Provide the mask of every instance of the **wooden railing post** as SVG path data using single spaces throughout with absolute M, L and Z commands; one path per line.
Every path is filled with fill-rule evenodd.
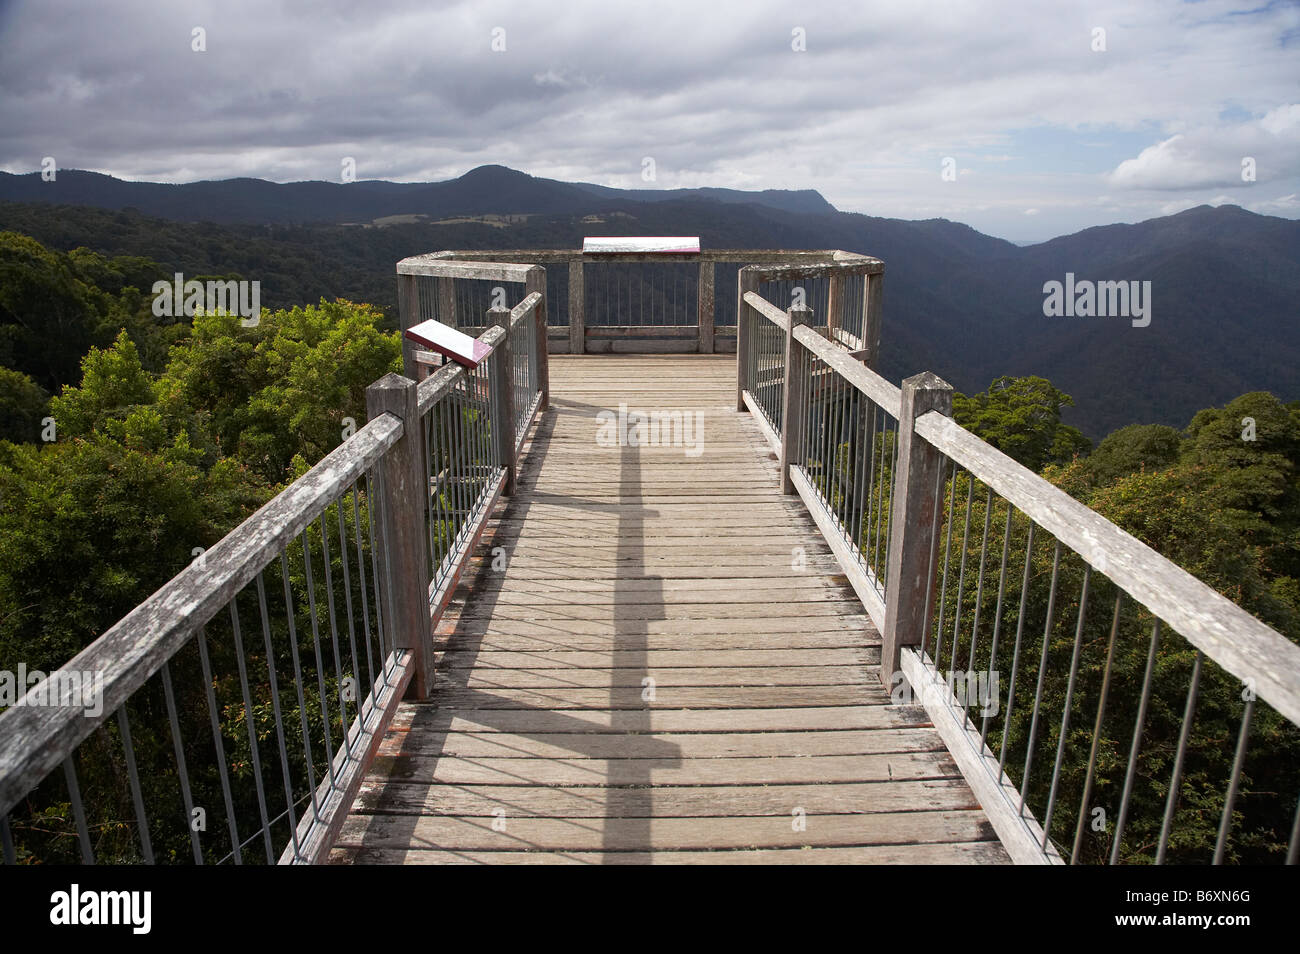
M 697 289 L 697 309 L 699 336 L 698 341 L 698 349 L 701 354 L 714 354 L 715 306 L 714 281 L 715 277 L 715 263 L 711 260 L 701 260 L 699 266 L 699 275 Z
M 418 276 L 398 274 L 398 303 L 404 376 L 414 380 L 419 380 L 419 367 L 415 359 L 416 343 L 407 337 L 404 333 L 420 321 L 418 298 Z
M 585 293 L 583 261 L 580 256 L 569 261 L 569 312 L 570 354 L 585 354 Z
M 843 328 L 843 314 L 846 301 L 847 277 L 838 273 L 834 273 L 829 276 L 827 314 L 827 334 L 828 340 L 838 343 L 839 339 L 835 333 Z
M 883 287 L 883 274 L 864 275 L 862 337 L 862 346 L 867 352 L 864 364 L 873 370 L 879 371 L 879 357 L 881 344 Z
M 414 671 L 412 682 L 417 698 L 426 699 L 433 693 L 434 663 L 429 597 L 431 565 L 426 546 L 426 503 L 429 492 L 418 403 L 418 385 L 414 380 L 390 373 L 368 387 L 366 393 L 368 419 L 372 420 L 388 412 L 402 421 L 402 435 L 376 464 L 380 499 L 372 502 L 371 518 L 377 522 L 376 544 L 383 571 L 384 588 L 388 591 L 380 610 L 387 621 L 392 645 L 412 651 Z
M 448 277 L 438 277 L 436 281 L 436 320 L 453 328 L 458 327 L 456 308 L 455 279 Z
M 743 266 L 737 273 L 737 305 L 736 310 L 737 332 L 737 411 L 746 411 L 746 405 L 743 398 L 744 391 L 750 388 L 752 383 L 748 378 L 751 369 L 748 352 L 750 347 L 749 338 L 750 326 L 756 314 L 743 298 L 747 292 L 757 292 L 759 285 L 758 277 Z
M 538 266 L 529 272 L 525 281 L 525 296 L 537 291 L 542 297 L 535 310 L 534 318 L 536 325 L 536 343 L 531 358 L 537 376 L 534 382 L 540 391 L 541 395 L 539 413 L 546 410 L 549 405 L 549 367 L 547 345 L 548 330 L 546 273 L 544 267 Z
M 880 678 L 890 690 L 895 686 L 903 646 L 921 645 L 937 566 L 931 563 L 933 547 L 941 528 L 935 490 L 943 465 L 943 455 L 915 432 L 914 421 L 932 409 L 950 416 L 952 404 L 952 387 L 933 373 L 925 372 L 902 381 L 898 436 L 897 469 L 894 473 L 890 541 L 887 557 L 885 611 Z
M 782 418 L 781 452 L 779 462 L 782 493 L 793 494 L 797 492 L 790 475 L 790 466 L 803 441 L 803 430 L 807 407 L 807 385 L 803 373 L 802 346 L 794 339 L 794 331 L 798 326 L 811 324 L 812 310 L 808 305 L 794 305 L 787 312 L 789 320 L 785 343 L 784 388 Z
M 490 308 L 487 313 L 487 326 L 499 325 L 507 332 L 490 357 L 492 364 L 491 374 L 492 390 L 490 396 L 492 438 L 496 443 L 498 458 L 506 470 L 506 478 L 503 492 L 507 495 L 514 495 L 517 483 L 517 460 L 513 406 L 513 369 L 509 323 L 510 311 L 504 308 Z

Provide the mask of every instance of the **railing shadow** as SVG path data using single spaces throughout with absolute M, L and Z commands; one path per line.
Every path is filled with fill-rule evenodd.
M 680 765 L 680 747 L 652 738 L 652 700 L 645 697 L 648 687 L 620 685 L 612 667 L 607 708 L 565 711 L 510 700 L 504 705 L 491 688 L 470 688 L 469 679 L 484 672 L 476 665 L 503 589 L 491 585 L 497 573 L 487 555 L 471 578 L 463 580 L 455 595 L 462 611 L 449 633 L 444 626 L 434 640 L 441 652 L 433 705 L 418 706 L 405 739 L 387 766 L 392 774 L 397 759 L 418 757 L 431 763 L 426 778 L 407 780 L 424 784 L 434 781 L 442 758 L 465 758 L 427 745 L 430 736 L 445 738 L 457 719 L 510 736 L 536 738 L 566 736 L 575 756 L 590 755 L 593 766 L 606 761 L 602 781 L 564 787 L 589 790 L 592 824 L 600 823 L 605 861 L 649 860 L 653 809 L 650 759 L 660 768 Z M 512 522 L 500 523 L 479 544 L 481 555 L 503 546 L 509 559 L 517 550 L 519 535 L 534 504 L 541 503 L 594 511 L 593 503 L 579 495 L 530 492 L 545 463 L 558 416 L 554 407 L 539 419 L 527 455 L 520 461 L 520 488 L 530 499 L 519 496 L 505 500 L 500 513 Z M 616 579 L 611 621 L 613 649 L 621 663 L 648 678 L 649 614 L 643 607 L 663 604 L 663 587 L 639 588 L 646 580 L 662 582 L 656 575 Z M 511 833 L 510 820 L 534 815 L 534 809 L 513 797 L 519 790 L 540 785 L 522 774 L 517 786 L 509 783 L 478 787 L 478 793 L 491 789 L 478 820 L 488 831 L 500 811 L 506 823 L 499 834 L 498 850 L 553 850 Z M 644 566 L 644 519 L 657 511 L 627 507 L 619 509 L 617 562 Z M 640 452 L 634 445 L 618 448 L 621 495 L 626 498 L 640 496 Z M 417 814 L 393 816 L 384 829 L 384 842 L 417 844 Z M 530 622 L 546 649 L 567 649 L 573 644 L 562 623 Z M 595 737 L 621 735 L 629 739 L 628 757 L 609 759 L 605 747 L 588 745 Z M 458 689 L 455 707 L 438 704 L 439 693 Z M 456 653 L 458 665 L 453 669 L 443 664 L 446 652 Z M 562 407 L 603 410 L 594 406 L 563 400 Z M 520 757 L 520 769 L 535 759 Z M 596 721 L 608 711 L 608 722 Z M 544 671 L 563 674 L 564 668 Z

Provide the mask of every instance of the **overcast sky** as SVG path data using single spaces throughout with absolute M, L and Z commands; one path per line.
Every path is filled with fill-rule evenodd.
M 363 2 L 359 0 L 215 0 L 211 2 L 0 0 L 0 170 L 31 173 L 50 155 L 60 167 L 90 169 L 129 179 L 177 182 L 248 175 L 280 181 L 340 178 L 344 156 L 355 157 L 357 178 L 442 181 L 485 163 L 500 163 L 535 175 L 627 187 L 815 188 L 841 210 L 907 218 L 947 217 L 1012 240 L 1036 240 L 1116 221 L 1137 221 L 1205 203 L 1233 203 L 1263 213 L 1300 218 L 1300 5 L 1295 2 L 893 2 L 773 3 L 756 0 L 548 0 L 544 2 Z M 1255 181 L 1243 180 L 1243 159 L 1253 159 Z

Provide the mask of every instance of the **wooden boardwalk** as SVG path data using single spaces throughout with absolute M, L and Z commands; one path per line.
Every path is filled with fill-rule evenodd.
M 336 843 L 331 860 L 340 863 L 1005 862 L 1008 857 L 921 707 L 892 705 L 876 674 L 879 639 L 799 499 L 780 495 L 775 458 L 748 415 L 734 411 L 735 358 L 694 356 L 551 357 L 552 408 L 539 422 L 520 472 L 519 492 L 499 505 L 472 570 L 438 632 L 439 680 L 433 703 L 402 705 Z M 632 446 L 597 440 L 603 409 L 618 413 L 621 402 L 631 411 L 702 411 L 702 436 L 687 429 L 676 446 Z

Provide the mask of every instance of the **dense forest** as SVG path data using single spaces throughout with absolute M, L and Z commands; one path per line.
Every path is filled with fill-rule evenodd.
M 210 248 L 203 229 L 180 226 L 164 245 L 152 244 L 138 217 L 97 211 L 104 234 L 127 253 L 111 256 L 79 247 L 63 253 L 16 231 L 0 233 L 0 669 L 52 669 L 66 661 L 294 478 L 340 443 L 347 419 L 365 421 L 364 388 L 386 371 L 400 369 L 400 347 L 378 287 L 368 286 L 362 266 L 342 274 L 371 305 L 310 294 L 338 264 L 330 257 L 277 259 L 286 280 L 255 327 L 221 313 L 161 320 L 152 313 L 149 288 L 177 270 L 202 279 L 210 262 L 235 254 Z M 1198 412 L 1182 427 L 1134 423 L 1096 443 L 1062 420 L 1072 399 L 1044 378 L 1002 376 L 978 393 L 956 396 L 953 414 L 959 422 L 1141 539 L 1293 640 L 1300 641 L 1300 405 L 1258 390 Z M 1284 773 L 1260 784 L 1296 784 L 1292 739 L 1269 724 Z M 374 254 L 388 263 L 412 250 L 400 229 L 371 231 L 381 247 Z M 46 830 L 67 832 L 71 823 L 65 802 L 44 806 Z M 491 227 L 464 226 L 455 244 L 472 245 L 501 236 Z M 1278 844 L 1267 840 L 1240 847 L 1252 860 L 1276 857 Z M 251 257 L 269 249 L 250 233 L 239 236 Z M 1216 744 L 1206 760 L 1231 760 L 1231 748 Z M 1192 847 L 1201 849 L 1214 831 L 1203 824 Z M 1187 676 L 1180 662 L 1167 672 L 1172 685 Z M 1225 765 L 1202 766 L 1207 778 L 1225 775 Z M 240 736 L 232 728 L 231 751 L 238 758 Z M 1295 787 L 1280 790 L 1294 805 Z

